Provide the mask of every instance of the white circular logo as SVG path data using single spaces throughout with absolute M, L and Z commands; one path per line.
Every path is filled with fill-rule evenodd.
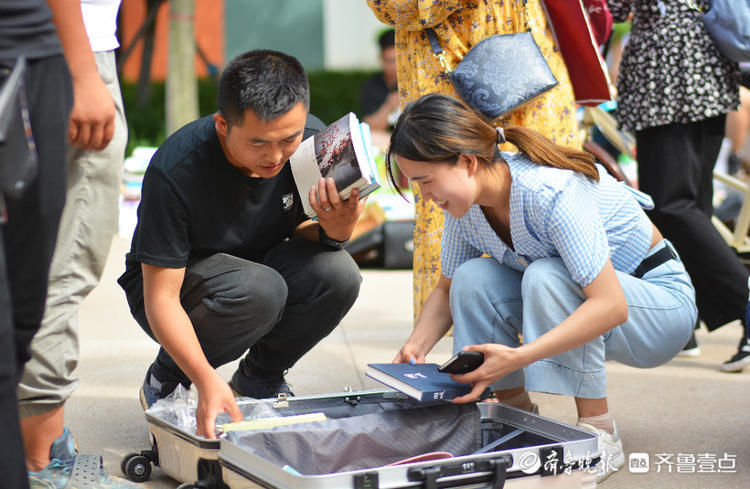
M 519 467 L 521 471 L 527 474 L 532 474 L 538 471 L 541 466 L 541 463 L 538 455 L 534 452 L 525 452 L 519 457 L 518 461 Z

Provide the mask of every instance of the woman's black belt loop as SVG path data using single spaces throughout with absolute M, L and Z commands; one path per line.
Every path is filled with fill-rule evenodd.
M 637 268 L 631 274 L 637 278 L 642 278 L 644 274 L 672 259 L 676 259 L 677 255 L 667 243 L 663 248 L 651 255 L 645 258 Z

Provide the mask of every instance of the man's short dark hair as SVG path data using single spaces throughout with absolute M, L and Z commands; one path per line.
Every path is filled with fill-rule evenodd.
M 388 29 L 381 34 L 378 39 L 378 44 L 379 42 L 381 52 L 387 48 L 395 46 L 395 33 L 394 29 Z
M 262 121 L 271 121 L 287 113 L 299 103 L 303 103 L 306 109 L 309 109 L 310 92 L 306 72 L 298 60 L 294 57 L 281 52 L 269 50 L 254 50 L 238 55 L 229 62 L 222 73 L 218 88 L 218 108 L 230 126 L 241 123 L 247 110 L 251 110 Z

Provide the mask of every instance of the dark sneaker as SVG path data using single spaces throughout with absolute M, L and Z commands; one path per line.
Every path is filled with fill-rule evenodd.
M 102 467 L 101 456 L 96 456 L 79 454 L 75 447 L 75 440 L 66 427 L 63 434 L 54 441 L 50 453 L 51 462 L 39 472 L 28 472 L 30 489 L 52 489 L 75 488 L 110 489 L 137 489 L 141 486 L 120 478 L 109 475 Z
M 289 396 L 293 396 L 290 386 L 285 381 L 283 375 L 275 378 L 265 379 L 261 379 L 247 376 L 240 366 L 235 372 L 229 384 L 236 397 L 249 397 L 257 399 L 277 398 L 279 394 L 283 393 Z
M 147 371 L 144 381 L 139 394 L 140 401 L 143 409 L 146 410 L 152 406 L 157 401 L 166 397 L 174 391 L 179 383 L 180 382 L 160 382 L 152 373 L 153 364 Z
M 731 373 L 740 373 L 746 366 L 750 365 L 750 345 L 745 340 L 744 345 L 740 345 L 738 352 L 730 359 L 722 364 L 720 368 L 721 371 Z
M 700 353 L 700 349 L 698 345 L 696 339 L 694 331 L 687 343 L 683 348 L 677 355 L 679 357 L 697 357 Z
M 742 372 L 745 366 L 750 365 L 750 339 L 747 338 L 750 331 L 750 301 L 746 308 L 745 317 L 743 323 L 743 335 L 739 342 L 737 354 L 721 365 L 720 370 L 724 372 L 735 373 Z

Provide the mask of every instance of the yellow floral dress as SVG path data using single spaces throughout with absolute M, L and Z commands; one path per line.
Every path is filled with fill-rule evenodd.
M 432 51 L 424 30 L 428 26 L 435 30 L 450 66 L 455 67 L 472 46 L 490 35 L 523 31 L 523 0 L 366 0 L 379 21 L 395 27 L 399 94 L 401 107 L 427 93 L 441 93 L 458 97 L 439 62 Z M 556 87 L 516 111 L 508 119 L 493 121 L 497 125 L 520 125 L 534 129 L 559 144 L 580 148 L 575 113 L 575 102 L 566 67 L 555 42 L 540 0 L 527 0 L 526 18 L 533 36 L 559 83 Z M 434 287 L 440 275 L 440 253 L 443 224 L 443 211 L 430 201 L 424 201 L 415 185 L 414 262 L 413 266 L 414 318 L 418 317 L 423 303 Z

